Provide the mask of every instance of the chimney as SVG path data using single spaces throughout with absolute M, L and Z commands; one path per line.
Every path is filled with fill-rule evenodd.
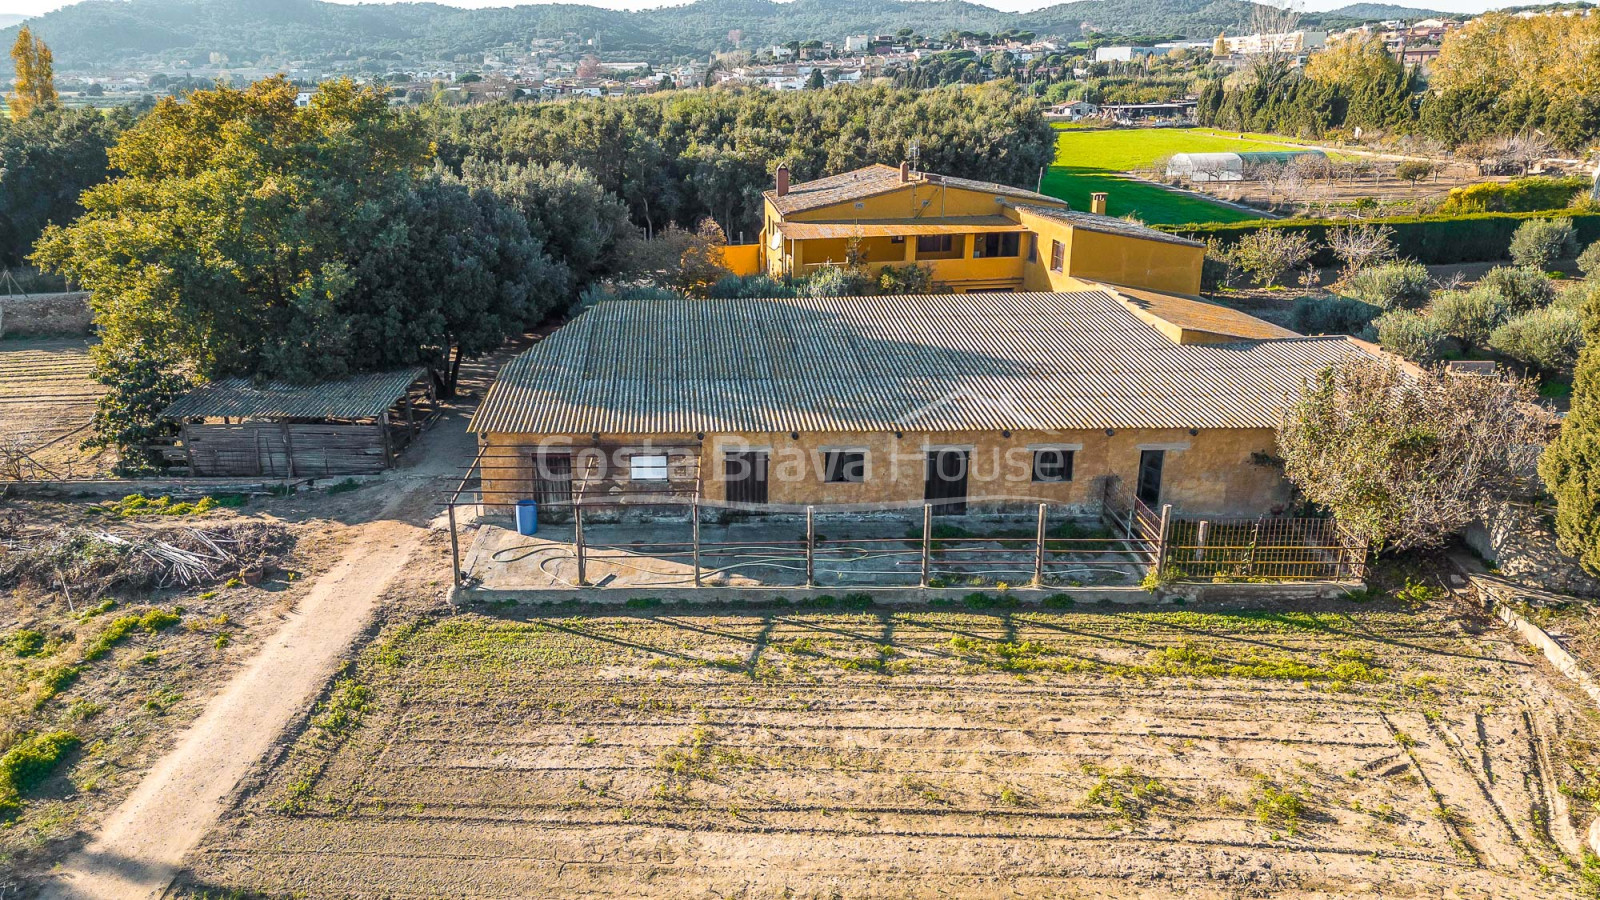
M 1105 215 L 1107 206 L 1107 192 L 1093 192 L 1091 195 L 1091 212 L 1100 215 Z
M 909 183 L 911 180 L 911 167 L 909 161 L 902 161 L 899 167 L 901 183 Z
M 790 188 L 790 173 L 786 164 L 780 163 L 776 171 L 776 195 L 780 197 L 787 195 Z

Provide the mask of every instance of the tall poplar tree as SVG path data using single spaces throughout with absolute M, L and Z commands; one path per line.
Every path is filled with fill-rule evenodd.
M 52 53 L 45 43 L 33 35 L 28 27 L 22 26 L 11 51 L 15 72 L 14 90 L 8 99 L 13 119 L 23 119 L 33 110 L 56 105 L 59 99 L 54 83 Z

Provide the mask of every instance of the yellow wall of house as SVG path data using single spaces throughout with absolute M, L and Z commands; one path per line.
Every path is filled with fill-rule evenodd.
M 760 244 L 747 244 L 745 245 L 730 245 L 719 248 L 719 253 L 722 265 L 735 275 L 744 276 L 756 274 L 762 271 L 762 249 Z
M 1025 266 L 1023 278 L 1024 289 L 1030 291 L 1060 291 L 1080 288 L 1070 280 L 1077 278 L 1146 289 L 1191 294 L 1199 294 L 1204 248 L 1092 231 L 1047 217 L 1022 212 L 1022 223 L 1033 231 L 1038 242 L 1037 260 Z M 1053 240 L 1064 244 L 1064 272 L 1049 270 Z
M 1042 501 L 1078 506 L 1091 513 L 1101 503 L 1104 476 L 1118 476 L 1129 493 L 1136 482 L 1141 449 L 1166 449 L 1162 500 L 1186 516 L 1255 516 L 1280 510 L 1290 499 L 1289 487 L 1278 469 L 1258 464 L 1256 454 L 1273 454 L 1276 437 L 1271 429 L 1215 429 L 1191 434 L 1185 429 L 1132 429 L 1114 431 L 1017 431 L 1007 437 L 998 432 L 916 433 L 820 433 L 791 438 L 788 433 L 711 434 L 700 443 L 700 472 L 707 501 L 724 500 L 723 454 L 729 450 L 764 449 L 770 453 L 769 503 L 795 506 L 844 504 L 883 508 L 921 503 L 924 487 L 923 458 L 928 447 L 960 447 L 972 450 L 968 497 L 975 504 L 1009 501 L 1024 504 Z M 541 442 L 537 435 L 493 434 L 481 437 L 497 467 L 484 473 L 485 501 L 500 508 L 530 494 L 532 448 Z M 1036 485 L 1030 481 L 1031 448 L 1039 446 L 1075 447 L 1072 482 Z M 866 479 L 863 483 L 835 484 L 824 481 L 823 452 L 828 449 L 867 450 Z M 693 446 L 693 435 L 659 435 L 648 438 L 602 434 L 601 444 L 644 447 Z M 579 448 L 592 446 L 591 436 L 573 436 L 551 440 Z M 522 468 L 504 468 L 515 459 Z

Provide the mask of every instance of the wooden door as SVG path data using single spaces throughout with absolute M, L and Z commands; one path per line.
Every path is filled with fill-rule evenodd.
M 925 469 L 925 500 L 932 505 L 934 515 L 965 515 L 967 504 L 967 486 L 970 455 L 967 450 L 941 449 L 927 451 Z
M 539 505 L 539 518 L 553 522 L 562 522 L 570 520 L 572 508 L 572 462 L 570 453 L 536 452 L 534 458 L 534 488 L 533 497 Z
M 732 504 L 765 505 L 768 501 L 768 453 L 764 451 L 727 452 L 724 456 L 724 477 L 727 501 Z

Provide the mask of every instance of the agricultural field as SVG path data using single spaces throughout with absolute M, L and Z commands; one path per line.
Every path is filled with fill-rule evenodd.
M 1293 145 L 1250 136 L 1241 141 L 1236 134 L 1203 129 L 1149 129 L 1059 130 L 1055 162 L 1045 175 L 1042 192 L 1067 200 L 1075 209 L 1088 209 L 1091 192 L 1108 192 L 1108 213 L 1114 216 L 1135 215 L 1147 224 L 1175 224 L 1246 221 L 1260 216 L 1193 196 L 1122 177 L 1121 173 L 1149 166 L 1157 160 L 1178 152 L 1212 152 L 1293 149 Z
M 643 598 L 622 607 L 496 607 L 392 621 L 328 689 L 316 709 L 191 859 L 176 896 L 633 896 L 692 897 L 1173 896 L 1582 896 L 1595 877 L 1580 856 L 1579 835 L 1594 816 L 1600 723 L 1593 706 L 1486 620 L 1414 589 L 1404 601 L 1353 598 L 1300 609 L 1191 611 L 1174 607 L 1013 609 L 992 595 L 953 608 L 883 609 L 849 596 L 827 608 L 669 609 Z
M 25 478 L 60 478 L 92 476 L 109 468 L 103 454 L 78 449 L 92 419 L 95 402 L 104 388 L 92 380 L 87 338 L 13 338 L 0 341 L 0 482 Z

